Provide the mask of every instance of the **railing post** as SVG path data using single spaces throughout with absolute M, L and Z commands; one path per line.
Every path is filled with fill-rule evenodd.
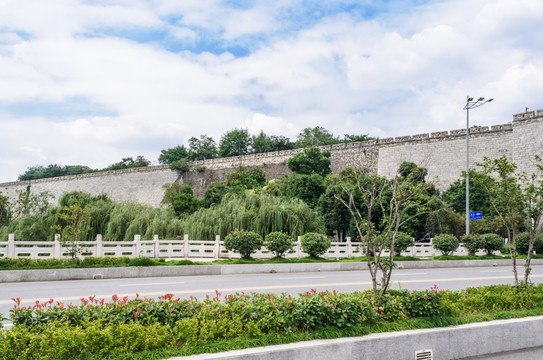
M 346 245 L 347 243 L 346 249 L 347 247 L 346 254 L 349 259 L 350 258 L 353 256 L 352 244 L 351 239 L 350 237 L 346 237 Z
M 133 257 L 139 257 L 140 250 L 141 246 L 140 242 L 141 240 L 141 235 L 134 235 L 134 250 Z
M 53 246 L 54 258 L 57 259 L 61 259 L 62 257 L 62 246 L 59 240 L 60 238 L 60 234 L 55 234 Z
M 8 235 L 7 252 L 7 257 L 10 258 L 15 258 L 15 241 L 14 234 L 10 234 Z
M 184 254 L 184 258 L 187 259 L 188 259 L 190 254 L 189 240 L 189 236 L 190 235 L 186 234 L 184 236 L 183 250 Z
M 301 236 L 299 236 L 298 235 L 297 240 L 295 245 L 297 258 L 300 259 L 301 257 Z
M 159 245 L 159 238 L 158 234 L 155 234 L 153 240 L 153 248 L 154 258 L 157 259 L 158 259 L 159 255 L 159 250 L 160 252 Z
M 96 237 L 96 252 L 95 256 L 99 258 L 103 257 L 103 247 L 102 236 L 101 234 L 97 234 Z
M 216 235 L 215 241 L 214 256 L 215 259 L 219 259 L 220 257 L 220 235 Z

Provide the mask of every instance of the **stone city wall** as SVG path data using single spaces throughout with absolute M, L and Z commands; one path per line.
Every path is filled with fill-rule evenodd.
M 193 170 L 185 173 L 172 172 L 166 165 L 53 178 L 28 181 L 20 181 L 0 184 L 0 190 L 12 199 L 16 198 L 16 190 L 24 190 L 29 184 L 33 193 L 48 191 L 55 195 L 55 202 L 64 192 L 78 190 L 96 194 L 106 193 L 115 201 L 134 201 L 154 206 L 159 206 L 163 195 L 163 184 L 177 182 L 190 184 L 196 196 L 201 197 L 211 183 L 224 180 L 227 174 L 241 165 L 247 167 L 261 166 L 266 173 L 268 181 L 291 173 L 286 165 L 287 159 L 304 150 L 296 149 L 283 151 L 235 157 L 205 160 L 192 163 L 195 168 L 206 169 L 202 171 Z M 436 182 L 439 189 L 443 190 L 460 177 L 466 165 L 466 129 L 460 129 L 369 141 L 322 146 L 320 150 L 331 150 L 331 169 L 335 173 L 348 166 L 363 166 L 380 175 L 390 177 L 395 175 L 400 164 L 404 161 L 410 161 L 428 169 L 428 179 Z M 496 158 L 504 155 L 517 164 L 519 171 L 535 172 L 534 155 L 543 155 L 543 109 L 514 115 L 512 123 L 485 127 L 471 128 L 470 133 L 470 168 L 485 157 Z

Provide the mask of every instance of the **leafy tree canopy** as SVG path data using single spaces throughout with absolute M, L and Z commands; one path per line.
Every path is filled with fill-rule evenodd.
M 309 147 L 304 149 L 303 153 L 300 153 L 294 156 L 287 161 L 287 165 L 291 171 L 295 173 L 308 175 L 311 174 L 317 174 L 323 177 L 331 173 L 330 164 L 330 152 L 327 150 L 321 152 L 318 147 Z
M 30 167 L 21 175 L 19 175 L 18 180 L 31 180 L 45 178 L 57 177 L 71 175 L 76 175 L 84 173 L 94 171 L 87 166 L 81 165 L 73 165 L 63 166 L 55 164 L 51 164 L 45 167 L 39 165 Z
M 131 157 L 123 158 L 122 161 L 113 164 L 102 170 L 105 170 L 103 171 L 114 170 L 119 170 L 124 169 L 141 167 L 145 167 L 150 165 L 150 161 L 144 158 L 144 157 L 140 155 L 138 156 L 137 156 L 135 160 Z
M 212 159 L 217 157 L 217 147 L 214 139 L 205 134 L 200 136 L 200 138 L 192 137 L 189 140 L 189 159 L 194 161 L 195 160 L 201 160 Z
M 227 157 L 243 155 L 249 154 L 251 150 L 252 144 L 252 140 L 249 134 L 247 129 L 234 129 L 229 131 L 223 135 L 219 144 L 219 157 Z
M 161 155 L 159 156 L 158 161 L 162 164 L 170 164 L 182 159 L 185 159 L 189 157 L 189 153 L 185 147 L 184 145 L 179 145 L 175 147 L 165 150 L 161 150 Z
M 334 137 L 334 135 L 324 128 L 319 126 L 315 126 L 317 127 L 309 128 L 309 127 L 304 129 L 298 134 L 296 143 L 295 144 L 297 148 L 304 148 L 310 146 L 314 146 L 329 145 L 336 144 L 341 142 L 338 138 Z

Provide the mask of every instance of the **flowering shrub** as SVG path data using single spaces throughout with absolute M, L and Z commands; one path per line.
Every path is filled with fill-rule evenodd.
M 287 234 L 280 232 L 273 232 L 265 236 L 265 244 L 266 248 L 275 254 L 276 256 L 281 258 L 284 254 L 292 250 L 293 246 L 293 239 Z
M 459 246 L 459 242 L 457 238 L 453 235 L 445 234 L 441 234 L 432 239 L 432 243 L 434 247 L 442 252 L 446 255 L 451 255 Z
M 317 233 L 305 233 L 301 238 L 301 246 L 303 251 L 308 254 L 312 257 L 317 257 L 322 255 L 329 249 L 331 245 L 331 241 L 326 235 Z
M 263 241 L 261 236 L 255 232 L 236 229 L 229 234 L 225 239 L 224 244 L 226 249 L 229 250 L 239 252 L 243 258 L 250 258 L 251 253 L 261 248 L 263 244 Z

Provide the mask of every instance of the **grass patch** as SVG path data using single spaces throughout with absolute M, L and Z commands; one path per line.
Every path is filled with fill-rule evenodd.
M 264 260 L 251 259 L 230 259 L 202 261 L 198 262 L 187 259 L 171 260 L 146 258 L 110 257 L 102 258 L 88 257 L 81 260 L 79 259 L 29 259 L 19 258 L 15 259 L 5 258 L 0 258 L 0 270 L 26 270 L 49 269 L 89 268 L 106 267 L 154 266 L 210 265 L 249 264 L 312 263 L 335 262 L 366 262 L 366 257 L 356 257 L 337 259 L 327 259 L 320 257 L 308 257 L 298 259 L 289 259 L 276 257 Z M 447 256 L 443 255 L 427 259 L 418 258 L 410 256 L 395 256 L 395 262 L 408 261 L 456 260 L 487 260 L 510 259 L 510 256 L 498 256 L 494 255 L 474 256 L 470 255 L 464 256 Z M 543 255 L 533 255 L 533 259 L 542 259 Z M 519 259 L 525 259 L 525 256 L 518 256 Z

